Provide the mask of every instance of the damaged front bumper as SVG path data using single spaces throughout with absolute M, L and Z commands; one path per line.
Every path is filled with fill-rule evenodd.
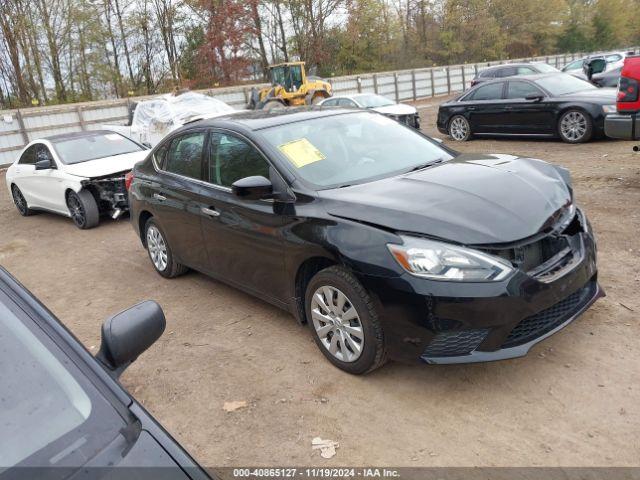
M 589 308 L 604 292 L 597 282 L 596 245 L 589 223 L 583 213 L 578 210 L 568 226 L 533 243 L 514 246 L 511 261 L 519 267 L 513 276 L 497 282 L 452 282 L 434 281 L 407 274 L 390 279 L 367 277 L 361 278 L 366 287 L 376 295 L 383 307 L 381 317 L 389 357 L 396 360 L 413 362 L 417 360 L 432 364 L 473 363 L 513 358 L 525 355 L 531 347 L 568 325 Z M 557 244 L 564 237 L 566 244 Z
M 97 203 L 100 214 L 108 215 L 115 219 L 119 218 L 121 215 L 129 210 L 128 194 L 125 184 L 125 176 L 128 171 L 125 171 L 117 173 L 85 180 L 81 182 L 82 187 L 92 193 Z

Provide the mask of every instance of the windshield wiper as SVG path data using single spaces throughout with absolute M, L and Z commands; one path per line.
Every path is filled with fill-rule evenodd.
M 445 158 L 440 158 L 430 162 L 426 162 L 415 166 L 405 172 L 405 173 L 409 173 L 417 171 L 422 170 L 436 164 L 440 163 L 445 160 L 443 159 Z

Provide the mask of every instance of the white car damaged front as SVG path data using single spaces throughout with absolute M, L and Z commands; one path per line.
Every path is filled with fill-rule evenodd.
M 27 217 L 39 209 L 70 217 L 80 229 L 92 228 L 98 224 L 100 216 L 109 215 L 115 219 L 128 210 L 128 200 L 124 177 L 136 163 L 144 159 L 148 152 L 143 146 L 114 132 L 94 131 L 59 135 L 37 140 L 27 145 L 18 158 L 9 168 L 6 175 L 7 186 L 20 214 Z

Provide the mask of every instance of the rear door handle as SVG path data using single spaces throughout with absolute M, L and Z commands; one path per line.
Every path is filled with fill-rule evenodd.
M 166 197 L 160 194 L 156 193 L 154 193 L 153 196 L 156 200 L 163 201 L 167 200 L 166 199 Z
M 206 215 L 213 217 L 217 217 L 220 216 L 220 212 L 219 212 L 214 209 L 209 208 L 205 207 L 202 207 L 200 211 Z

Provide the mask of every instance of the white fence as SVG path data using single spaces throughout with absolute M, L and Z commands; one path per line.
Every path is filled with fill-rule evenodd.
M 0 111 L 0 167 L 13 162 L 17 153 L 31 140 L 55 134 L 100 128 L 104 124 L 126 124 L 129 118 L 129 102 L 141 100 L 148 97 L 137 98 L 80 103 L 49 107 L 40 107 L 17 110 Z M 362 92 L 373 92 L 393 98 L 397 101 L 415 101 L 425 98 L 456 93 L 464 91 L 476 73 L 487 66 L 522 61 L 544 61 L 560 69 L 570 62 L 585 55 L 584 53 L 567 54 L 459 65 L 440 66 L 427 68 L 336 77 L 330 79 L 335 94 L 342 94 Z M 223 101 L 236 108 L 243 108 L 248 102 L 250 91 L 253 85 L 221 88 L 200 91 Z M 626 49 L 626 51 L 640 52 L 640 47 Z

